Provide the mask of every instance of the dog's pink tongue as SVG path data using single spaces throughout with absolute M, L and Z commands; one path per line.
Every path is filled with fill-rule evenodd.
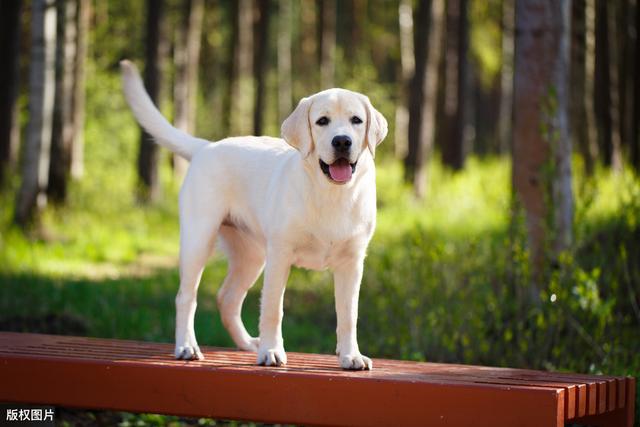
M 339 182 L 345 182 L 350 180 L 352 176 L 352 168 L 347 159 L 339 159 L 329 166 L 329 172 L 332 179 Z

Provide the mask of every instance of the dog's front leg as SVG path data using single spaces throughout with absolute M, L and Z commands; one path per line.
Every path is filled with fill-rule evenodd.
M 335 298 L 337 318 L 337 347 L 336 352 L 339 358 L 339 363 L 343 369 L 355 370 L 372 369 L 372 360 L 360 353 L 357 341 L 357 326 L 359 291 L 361 281 L 363 273 L 363 259 L 346 263 L 334 269 L 335 294 Z
M 259 325 L 260 339 L 257 362 L 258 364 L 268 366 L 281 366 L 287 364 L 287 359 L 283 344 L 282 330 L 283 302 L 284 291 L 291 267 L 291 257 L 286 256 L 286 251 L 278 250 L 267 250 L 267 256 L 264 274 L 264 282 L 261 301 L 261 309 Z

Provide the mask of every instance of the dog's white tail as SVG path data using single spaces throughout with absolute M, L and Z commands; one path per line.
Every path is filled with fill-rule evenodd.
M 135 117 L 140 124 L 158 143 L 188 160 L 190 160 L 195 152 L 208 144 L 208 141 L 194 137 L 172 126 L 162 115 L 155 106 L 149 96 L 145 89 L 136 66 L 131 62 L 123 59 L 120 63 L 122 73 L 123 87 L 125 97 Z

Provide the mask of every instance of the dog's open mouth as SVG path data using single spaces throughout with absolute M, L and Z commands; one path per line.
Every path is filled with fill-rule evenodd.
M 348 159 L 340 158 L 335 161 L 330 165 L 326 163 L 320 159 L 319 161 L 321 169 L 326 176 L 333 182 L 340 183 L 344 183 L 348 182 L 351 178 L 356 169 L 357 162 L 353 163 L 349 163 Z

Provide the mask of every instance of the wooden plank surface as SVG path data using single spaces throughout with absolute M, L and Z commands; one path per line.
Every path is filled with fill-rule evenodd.
M 203 347 L 205 360 L 185 362 L 173 359 L 173 345 L 167 344 L 32 334 L 0 333 L 0 401 L 50 404 L 62 406 L 147 412 L 281 423 L 336 425 L 561 426 L 564 422 L 617 411 L 627 413 L 635 391 L 627 378 L 582 375 L 460 365 L 409 362 L 375 359 L 373 371 L 353 372 L 339 370 L 335 356 L 311 354 L 289 353 L 287 368 L 255 367 L 255 354 L 225 349 Z

